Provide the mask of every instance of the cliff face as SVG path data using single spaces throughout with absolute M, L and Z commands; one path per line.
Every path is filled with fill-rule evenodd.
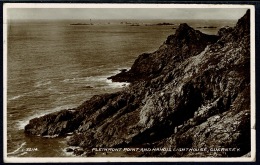
M 113 81 L 122 82 L 132 82 L 137 81 L 144 80 L 148 81 L 152 79 L 168 72 L 172 70 L 172 68 L 176 67 L 187 58 L 196 55 L 205 49 L 206 46 L 213 43 L 217 41 L 219 37 L 217 36 L 204 34 L 197 30 L 195 30 L 187 25 L 188 24 L 184 23 L 179 26 L 174 35 L 170 35 L 162 46 L 158 50 L 151 54 L 145 53 L 139 56 L 131 68 L 128 72 L 124 72 L 109 78 Z
M 33 135 L 64 135 L 73 131 L 73 135 L 68 141 L 68 145 L 80 146 L 86 151 L 94 147 L 130 147 L 134 146 L 149 147 L 194 148 L 240 148 L 237 152 L 224 151 L 220 152 L 215 151 L 207 152 L 146 152 L 138 156 L 196 156 L 200 157 L 209 156 L 241 156 L 250 152 L 250 54 L 250 15 L 248 10 L 234 28 L 221 28 L 217 36 L 204 34 L 191 28 L 186 24 L 181 24 L 174 35 L 169 36 L 164 44 L 156 52 L 149 54 L 143 54 L 139 56 L 129 71 L 110 77 L 114 81 L 122 81 L 133 82 L 120 92 L 95 96 L 75 109 L 65 110 L 33 119 L 25 128 L 25 133 Z

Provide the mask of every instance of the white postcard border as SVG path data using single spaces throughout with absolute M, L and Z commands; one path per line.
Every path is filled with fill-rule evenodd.
M 80 4 L 76 3 L 72 4 L 50 3 L 5 3 L 3 7 L 3 81 L 3 127 L 4 133 L 3 142 L 4 146 L 3 150 L 4 162 L 7 163 L 19 163 L 52 162 L 249 162 L 256 161 L 256 131 L 255 127 L 256 123 L 256 119 L 255 112 L 256 114 L 255 77 L 255 5 L 219 4 Z M 7 157 L 7 9 L 11 8 L 246 8 L 250 9 L 250 19 L 251 23 L 250 36 L 251 44 L 250 42 L 251 49 L 250 62 L 251 96 L 250 100 L 251 102 L 251 157 L 227 158 L 175 158 L 169 157 L 165 158 L 157 157 L 132 158 L 128 157 L 121 158 L 111 157 L 69 157 L 54 157 L 42 158 L 20 157 L 22 158 L 14 157 Z

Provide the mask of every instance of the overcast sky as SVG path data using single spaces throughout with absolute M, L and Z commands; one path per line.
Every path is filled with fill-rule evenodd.
M 179 9 L 181 8 L 176 9 L 172 8 L 173 9 L 165 8 L 147 8 L 143 9 L 137 8 L 76 8 L 78 9 L 72 8 L 36 8 L 38 9 L 32 8 L 11 8 L 7 9 L 7 19 L 238 19 L 244 15 L 247 9 L 243 8 L 191 8 Z

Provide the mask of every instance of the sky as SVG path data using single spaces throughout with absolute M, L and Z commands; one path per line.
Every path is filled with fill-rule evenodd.
M 7 8 L 7 18 L 12 20 L 19 19 L 51 19 L 55 20 L 62 19 L 238 19 L 244 15 L 247 9 L 243 8 L 176 8 L 117 8 Z

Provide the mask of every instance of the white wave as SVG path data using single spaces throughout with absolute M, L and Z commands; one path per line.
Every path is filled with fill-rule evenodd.
M 91 81 L 95 82 L 99 81 L 103 81 L 107 78 L 106 77 L 105 75 L 100 75 L 102 76 L 91 76 L 86 78 L 87 81 Z
M 104 76 L 91 76 L 87 77 L 73 78 L 66 79 L 62 80 L 62 82 L 69 83 L 81 83 L 94 82 L 101 81 L 106 79 L 106 76 L 102 75 Z
M 123 67 L 119 68 L 116 68 L 118 69 L 112 72 L 114 74 L 112 75 L 117 74 L 119 73 L 123 71 L 121 70 L 125 70 L 128 71 L 132 68 L 130 67 L 126 67 L 122 68 Z
M 61 81 L 63 82 L 70 83 L 71 82 L 75 82 L 76 78 L 68 78 L 70 79 L 65 79 Z
M 119 73 L 124 69 L 128 70 L 131 68 L 117 68 L 119 69 L 109 72 L 109 74 L 98 76 L 92 77 L 88 77 L 87 80 L 92 81 L 96 81 L 106 83 L 104 84 L 106 89 L 108 87 L 111 88 L 120 88 L 128 86 L 131 83 L 123 82 L 112 82 L 112 80 L 107 78 L 110 77 Z
M 28 92 L 20 94 L 21 95 L 14 96 L 8 99 L 8 101 L 10 101 L 18 99 L 22 97 L 32 95 L 33 93 L 37 93 L 40 91 L 36 90 L 34 91 Z
M 22 156 L 28 153 L 29 152 L 24 152 L 20 154 L 17 156 Z
M 7 155 L 11 155 L 16 154 L 25 144 L 26 146 L 26 142 L 23 143 L 19 146 L 21 147 L 18 147 L 15 151 L 8 153 L 7 154 Z
M 108 74 L 95 76 L 82 77 L 74 78 L 70 78 L 62 80 L 62 82 L 69 83 L 76 83 L 83 84 L 81 83 L 88 84 L 95 84 L 97 82 L 103 82 L 104 84 L 104 85 L 113 83 L 115 85 L 111 85 L 111 87 L 120 87 L 125 84 L 127 83 L 115 83 L 107 79 L 109 77 L 115 75 L 119 73 L 124 69 L 128 70 L 131 68 L 116 68 L 118 69 L 108 72 Z
M 112 80 L 108 79 L 106 81 L 109 87 L 114 88 L 122 88 L 127 86 L 131 83 L 123 82 L 112 82 Z
M 34 87 L 39 87 L 51 84 L 52 82 L 49 80 L 42 80 L 44 81 L 40 81 L 36 82 L 36 83 Z
M 29 118 L 28 120 L 24 121 L 19 120 L 18 123 L 18 129 L 20 130 L 24 130 L 24 128 L 28 123 L 29 125 L 29 120 L 30 120 L 33 118 Z
M 57 134 L 53 135 L 46 135 L 42 137 L 49 138 L 54 138 L 60 136 Z
M 22 95 L 18 95 L 10 98 L 7 100 L 10 101 L 15 100 L 26 95 L 22 94 Z
M 55 86 L 50 86 L 52 87 L 48 87 L 46 90 L 50 92 L 50 94 L 63 94 L 63 92 L 56 88 L 58 87 Z

